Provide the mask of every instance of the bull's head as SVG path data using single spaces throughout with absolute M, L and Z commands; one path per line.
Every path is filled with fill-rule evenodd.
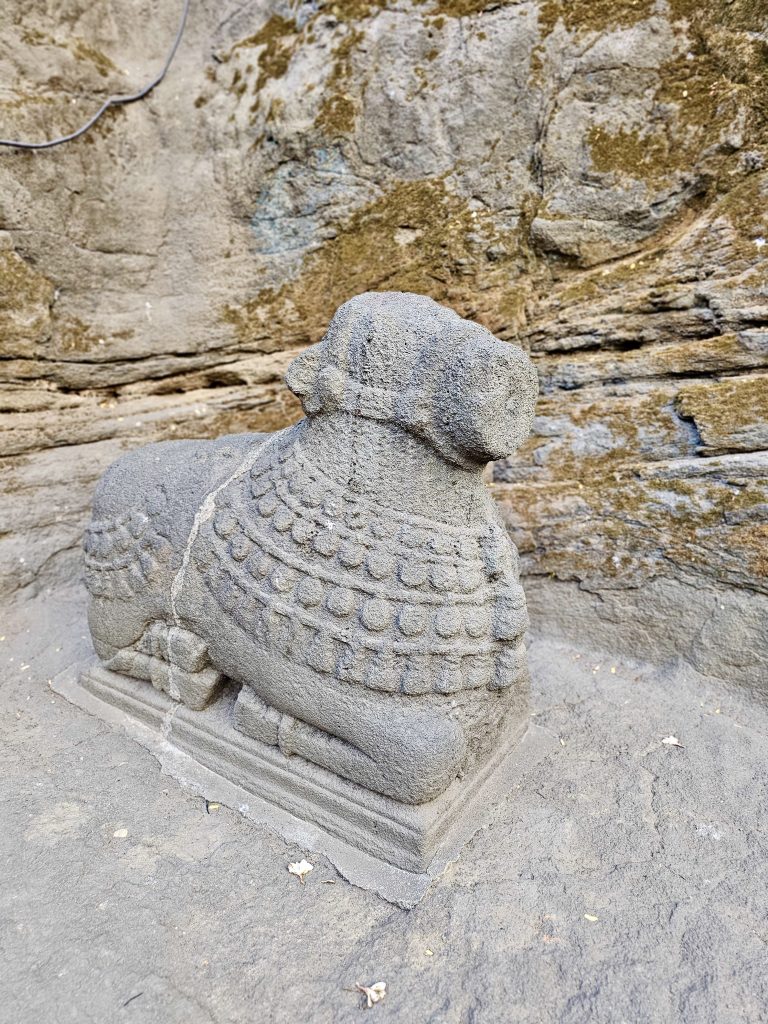
M 523 442 L 530 430 L 538 387 L 535 370 L 524 351 L 499 340 L 483 327 L 466 320 L 425 296 L 394 292 L 366 293 L 349 300 L 337 310 L 323 339 L 296 358 L 286 373 L 287 386 L 300 398 L 307 417 L 341 413 L 397 424 L 429 443 L 448 460 L 461 465 L 480 464 L 509 455 Z

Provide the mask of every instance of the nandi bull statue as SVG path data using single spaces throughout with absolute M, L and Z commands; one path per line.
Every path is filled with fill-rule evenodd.
M 205 708 L 224 684 L 240 688 L 229 718 L 232 730 L 372 791 L 411 806 L 431 801 L 488 759 L 501 733 L 520 736 L 527 726 L 527 675 L 523 636 L 528 623 L 516 556 L 481 477 L 487 462 L 510 454 L 529 434 L 538 384 L 527 355 L 426 297 L 401 293 L 367 293 L 351 299 L 337 311 L 324 338 L 292 361 L 285 382 L 301 400 L 307 418 L 276 435 L 233 435 L 213 441 L 174 441 L 150 445 L 123 457 L 108 469 L 98 485 L 85 544 L 90 629 L 96 652 L 110 673 L 147 681 L 191 710 Z

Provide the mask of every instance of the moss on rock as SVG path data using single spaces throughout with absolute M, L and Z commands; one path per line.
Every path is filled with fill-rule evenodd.
M 315 125 L 331 138 L 350 134 L 354 129 L 357 107 L 348 90 L 349 83 L 352 73 L 352 64 L 351 57 L 354 50 L 364 38 L 364 33 L 355 29 L 349 29 L 334 52 L 332 70 L 326 81 L 322 100 Z
M 502 237 L 489 215 L 472 210 L 466 201 L 450 190 L 442 177 L 398 184 L 378 199 L 357 210 L 333 238 L 306 256 L 298 277 L 278 289 L 264 289 L 242 306 L 226 308 L 224 318 L 235 327 L 240 342 L 248 346 L 268 337 L 299 344 L 318 340 L 336 308 L 352 295 L 369 290 L 398 290 L 420 292 L 449 303 L 467 316 L 480 312 L 477 318 L 500 331 L 523 312 L 511 270 L 490 261 L 485 250 Z M 492 301 L 484 300 L 477 286 L 492 293 Z M 506 238 L 510 250 L 515 252 L 515 238 Z M 482 270 L 486 280 L 477 280 Z
M 543 36 L 549 35 L 560 21 L 571 32 L 589 31 L 598 32 L 630 26 L 648 17 L 653 13 L 654 5 L 653 0 L 545 0 L 539 6 L 539 25 Z
M 50 323 L 50 307 L 53 301 L 54 285 L 30 263 L 22 258 L 16 251 L 0 251 L 0 355 L 10 358 L 30 355 L 35 352 Z

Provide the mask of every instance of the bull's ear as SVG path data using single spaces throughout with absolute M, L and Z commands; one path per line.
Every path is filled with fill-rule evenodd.
M 285 376 L 285 382 L 288 388 L 301 400 L 306 412 L 310 411 L 307 407 L 307 402 L 312 406 L 312 396 L 315 391 L 320 360 L 320 343 L 311 346 L 294 359 L 288 367 Z

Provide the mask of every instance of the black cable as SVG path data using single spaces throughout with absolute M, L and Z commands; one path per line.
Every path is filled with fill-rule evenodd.
M 129 104 L 145 97 L 160 84 L 166 75 L 175 55 L 182 38 L 189 10 L 191 0 L 184 0 L 182 12 L 177 32 L 175 38 L 162 69 L 152 82 L 138 92 L 130 95 L 115 95 L 109 97 L 89 120 L 77 130 L 67 135 L 43 142 L 28 142 L 17 140 L 0 139 L 0 146 L 31 150 L 38 150 L 50 148 L 73 140 L 79 137 L 89 130 L 110 107 Z

